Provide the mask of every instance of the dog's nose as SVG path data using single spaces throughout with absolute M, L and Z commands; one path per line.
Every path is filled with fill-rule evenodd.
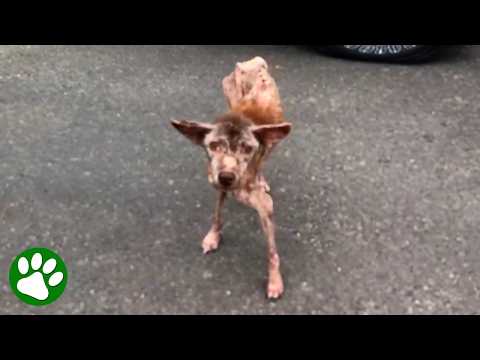
M 219 175 L 219 183 L 223 186 L 227 187 L 231 186 L 234 182 L 236 178 L 235 174 L 230 172 L 221 172 Z

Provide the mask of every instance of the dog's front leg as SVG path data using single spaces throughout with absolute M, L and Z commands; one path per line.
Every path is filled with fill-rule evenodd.
M 258 211 L 262 227 L 267 239 L 268 261 L 268 282 L 267 293 L 269 299 L 276 299 L 280 298 L 284 291 L 283 279 L 280 270 L 280 260 L 276 246 L 275 235 L 275 228 L 273 218 L 273 202 L 272 197 L 262 190 L 252 192 L 253 202 L 256 210 Z
M 221 234 L 223 223 L 222 216 L 221 212 L 227 195 L 226 192 L 220 191 L 215 210 L 212 228 L 202 242 L 202 246 L 204 254 L 207 254 L 218 249 L 219 244 L 221 239 Z
M 238 200 L 256 209 L 259 215 L 262 228 L 267 239 L 268 261 L 268 279 L 267 294 L 269 299 L 276 299 L 280 298 L 284 291 L 284 286 L 282 276 L 280 270 L 280 260 L 276 246 L 275 235 L 275 229 L 273 217 L 273 202 L 272 198 L 265 190 L 264 186 L 258 186 L 257 188 L 249 193 L 244 192 L 240 192 L 236 195 Z

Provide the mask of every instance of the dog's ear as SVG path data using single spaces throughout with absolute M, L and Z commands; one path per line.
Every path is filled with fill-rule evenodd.
M 280 142 L 288 136 L 291 132 L 292 124 L 284 122 L 286 123 L 271 125 L 253 126 L 252 131 L 259 142 L 268 147 L 273 146 Z
M 214 125 L 210 124 L 191 121 L 181 120 L 183 121 L 171 121 L 172 125 L 182 134 L 192 141 L 195 145 L 203 145 L 204 140 L 206 136 L 214 129 Z

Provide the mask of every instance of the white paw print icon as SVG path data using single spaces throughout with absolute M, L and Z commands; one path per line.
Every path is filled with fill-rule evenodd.
M 18 262 L 18 270 L 20 274 L 25 275 L 29 273 L 30 269 L 34 271 L 32 274 L 19 280 L 16 286 L 18 291 L 23 294 L 31 297 L 37 300 L 42 301 L 46 300 L 49 296 L 49 288 L 55 287 L 62 283 L 64 275 L 61 271 L 53 272 L 57 266 L 57 263 L 55 259 L 51 258 L 44 263 L 40 253 L 35 253 L 32 257 L 30 265 L 26 257 L 21 257 Z M 49 280 L 46 282 L 46 277 Z

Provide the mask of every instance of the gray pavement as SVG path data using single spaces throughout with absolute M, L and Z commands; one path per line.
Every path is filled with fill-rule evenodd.
M 367 63 L 330 58 L 296 46 L 162 45 L 154 46 L 0 46 L 0 314 L 479 314 L 480 294 L 480 46 L 471 46 L 430 64 L 409 66 Z M 265 299 L 266 264 L 265 243 L 255 212 L 231 201 L 227 205 L 223 247 L 212 256 L 202 257 L 200 241 L 209 229 L 215 196 L 206 180 L 204 155 L 170 128 L 170 118 L 211 119 L 225 110 L 220 79 L 231 71 L 236 62 L 262 55 L 271 65 L 290 120 L 296 125 L 291 137 L 281 145 L 268 164 L 266 173 L 275 197 L 278 246 L 282 258 L 286 293 L 282 300 L 272 303 Z M 67 262 L 70 277 L 66 292 L 56 303 L 41 309 L 21 304 L 8 288 L 8 270 L 13 257 L 30 246 L 45 246 L 56 250 Z

